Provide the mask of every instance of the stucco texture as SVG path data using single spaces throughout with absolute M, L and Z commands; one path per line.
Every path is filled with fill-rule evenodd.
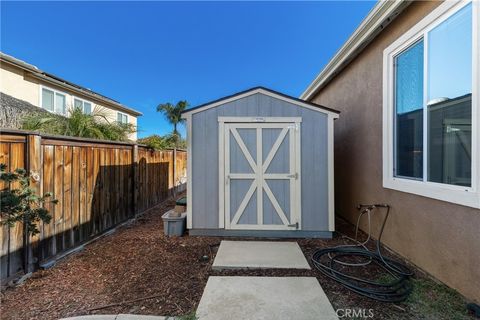
M 341 111 L 341 117 L 335 122 L 335 190 L 336 212 L 354 223 L 357 215 L 356 205 L 360 203 L 389 203 L 392 207 L 391 214 L 382 239 L 386 245 L 441 281 L 454 288 L 471 300 L 480 301 L 480 210 L 411 194 L 382 188 L 382 68 L 383 50 L 390 44 L 435 8 L 440 2 L 413 2 L 350 64 L 324 88 L 310 100 L 334 108 Z M 377 213 L 373 214 L 373 233 L 378 233 L 384 214 Z M 361 227 L 366 230 L 366 220 Z

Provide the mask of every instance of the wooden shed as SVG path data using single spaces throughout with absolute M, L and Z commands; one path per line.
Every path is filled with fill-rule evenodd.
M 338 111 L 276 92 L 262 87 L 256 87 L 251 89 L 186 110 L 183 114 L 187 127 L 188 152 L 187 169 L 187 226 L 191 235 L 282 237 L 330 237 L 334 228 L 333 134 L 334 119 L 338 118 Z

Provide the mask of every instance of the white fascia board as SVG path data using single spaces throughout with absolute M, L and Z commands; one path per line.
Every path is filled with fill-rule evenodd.
M 304 100 L 309 100 L 316 92 L 322 88 L 364 49 L 389 23 L 393 21 L 395 17 L 409 5 L 411 1 L 399 0 L 391 1 L 387 0 L 383 0 L 378 2 L 350 37 L 312 82 L 302 94 L 300 98 Z

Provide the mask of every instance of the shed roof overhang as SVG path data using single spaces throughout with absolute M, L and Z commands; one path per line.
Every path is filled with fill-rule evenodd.
M 204 111 L 208 109 L 216 107 L 220 105 L 224 104 L 259 93 L 269 96 L 303 107 L 311 109 L 315 111 L 320 112 L 331 115 L 335 118 L 338 118 L 340 111 L 333 109 L 297 98 L 263 87 L 259 86 L 236 93 L 192 108 L 186 110 L 182 112 L 182 118 L 187 118 L 187 116 L 196 113 Z
M 386 0 L 379 0 L 376 4 L 350 37 L 321 71 L 302 94 L 300 98 L 306 100 L 311 100 L 315 94 L 323 88 L 351 62 L 360 54 L 367 45 L 411 3 L 411 1 L 405 0 L 398 0 L 394 1 Z

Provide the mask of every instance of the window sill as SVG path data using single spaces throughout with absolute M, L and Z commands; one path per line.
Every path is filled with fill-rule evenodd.
M 474 191 L 470 188 L 466 187 L 457 186 L 427 182 L 398 178 L 389 177 L 383 180 L 383 187 L 385 188 L 418 195 L 430 198 L 475 208 L 480 208 L 480 193 Z
M 66 113 L 62 113 L 47 109 L 42 106 L 38 108 L 40 108 L 41 109 L 48 112 L 53 114 L 62 116 L 67 117 Z

